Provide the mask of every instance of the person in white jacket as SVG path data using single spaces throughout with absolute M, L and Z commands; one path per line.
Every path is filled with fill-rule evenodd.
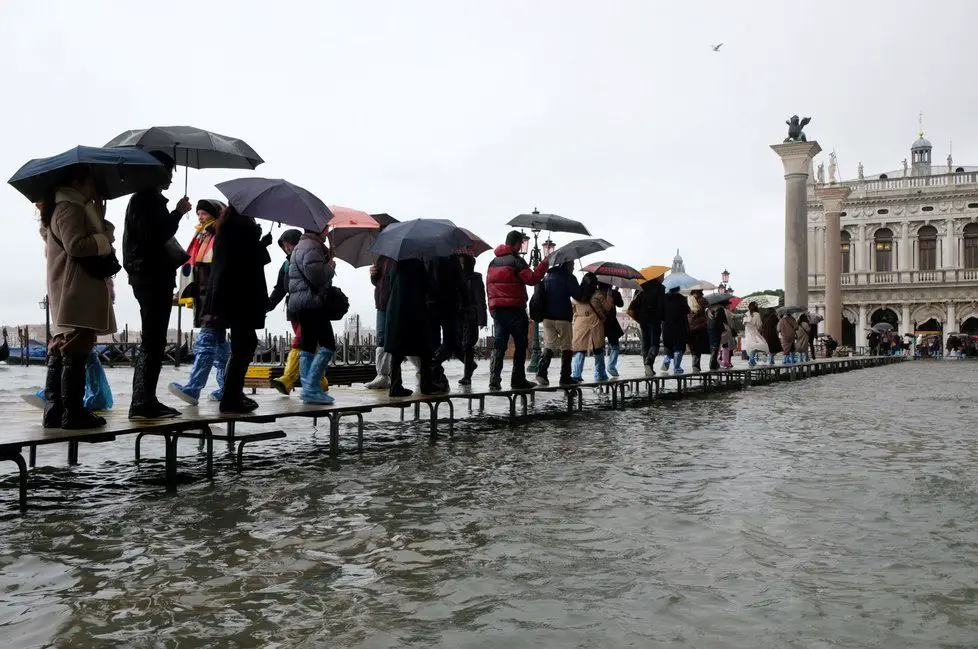
M 744 321 L 746 337 L 745 346 L 748 352 L 748 361 L 750 367 L 756 367 L 757 352 L 763 352 L 771 356 L 770 350 L 766 341 L 761 333 L 762 323 L 762 318 L 757 303 L 752 301 L 748 306 L 748 314 Z

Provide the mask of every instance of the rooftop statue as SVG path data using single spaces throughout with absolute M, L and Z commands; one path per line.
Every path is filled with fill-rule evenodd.
M 788 133 L 788 137 L 783 141 L 786 143 L 790 141 L 801 142 L 807 142 L 807 139 L 802 129 L 811 121 L 811 117 L 806 117 L 802 119 L 795 115 L 785 122 L 789 126 Z

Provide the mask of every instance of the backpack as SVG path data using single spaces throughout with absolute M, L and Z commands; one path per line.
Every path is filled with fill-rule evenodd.
M 533 293 L 529 301 L 529 315 L 532 321 L 539 323 L 546 319 L 547 315 L 547 303 L 548 299 L 544 281 L 540 281 L 535 285 Z

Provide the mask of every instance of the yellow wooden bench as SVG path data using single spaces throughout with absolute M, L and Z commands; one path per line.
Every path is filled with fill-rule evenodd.
M 376 369 L 374 365 L 332 365 L 327 369 L 326 377 L 330 385 L 348 385 L 372 381 L 376 376 Z M 254 389 L 259 388 L 271 388 L 271 380 L 280 377 L 283 373 L 284 368 L 280 365 L 252 364 L 248 369 L 245 379 L 245 387 Z

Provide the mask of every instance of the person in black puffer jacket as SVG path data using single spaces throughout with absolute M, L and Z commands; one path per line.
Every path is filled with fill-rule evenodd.
M 546 297 L 546 313 L 541 325 L 543 341 L 543 352 L 538 365 L 536 381 L 539 385 L 549 385 L 548 370 L 553 358 L 561 358 L 560 385 L 572 384 L 573 336 L 573 310 L 571 300 L 579 300 L 581 296 L 581 285 L 573 274 L 574 262 L 568 262 L 549 269 L 543 280 L 543 287 Z

